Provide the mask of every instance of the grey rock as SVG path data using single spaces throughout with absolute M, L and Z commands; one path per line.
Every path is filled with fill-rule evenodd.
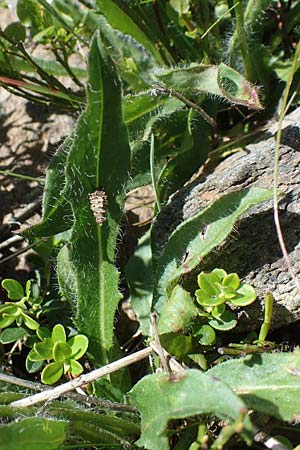
M 197 270 L 197 274 L 202 270 L 208 271 L 219 266 L 229 272 L 237 272 L 242 280 L 253 285 L 258 293 L 258 301 L 244 309 L 239 310 L 239 329 L 257 329 L 263 318 L 263 299 L 266 292 L 271 291 L 275 299 L 272 323 L 272 329 L 300 320 L 300 294 L 289 272 L 280 248 L 274 223 L 272 200 L 253 208 L 247 216 L 242 217 L 232 235 L 218 249 L 203 260 Z M 195 177 L 180 190 L 174 194 L 158 216 L 155 227 L 155 233 L 158 246 L 163 248 L 171 232 L 184 220 L 190 217 L 224 194 L 248 187 L 261 187 L 273 189 L 274 151 L 275 153 L 277 124 L 272 124 L 258 140 L 222 161 L 211 173 L 203 173 Z M 299 278 L 300 270 L 300 123 L 300 107 L 286 117 L 283 126 L 280 150 L 279 175 L 279 190 L 281 194 L 279 205 L 280 220 L 285 243 L 296 277 Z M 191 285 L 195 283 L 196 273 L 194 279 L 188 281 Z

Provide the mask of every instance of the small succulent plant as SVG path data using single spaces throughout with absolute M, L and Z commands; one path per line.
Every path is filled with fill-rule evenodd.
M 208 273 L 201 272 L 198 276 L 198 282 L 199 288 L 195 292 L 196 298 L 202 309 L 201 315 L 208 318 L 208 325 L 215 329 L 224 331 L 229 330 L 235 327 L 237 322 L 235 314 L 226 307 L 226 303 L 231 303 L 237 306 L 245 306 L 251 304 L 256 298 L 256 294 L 255 290 L 251 285 L 244 283 L 241 284 L 239 276 L 235 273 L 227 274 L 225 270 L 217 268 Z M 197 333 L 208 335 L 208 329 L 202 331 L 203 325 Z
M 13 301 L 3 303 L 0 308 L 0 328 L 3 329 L 10 327 L 14 322 L 19 327 L 25 326 L 28 330 L 35 330 L 39 328 L 39 323 L 31 317 L 32 315 L 36 316 L 43 298 L 39 294 L 39 287 L 37 283 L 32 280 L 28 280 L 26 284 L 25 291 L 20 283 L 13 279 L 6 279 L 2 281 L 2 286 L 7 292 L 8 298 Z M 23 329 L 23 335 L 26 334 L 26 329 Z M 3 342 L 2 338 L 0 342 Z
M 51 334 L 47 328 L 42 327 L 37 331 L 37 335 L 41 341 L 34 344 L 32 349 L 27 356 L 26 367 L 29 372 L 37 372 L 47 362 L 41 374 L 41 381 L 45 384 L 53 384 L 59 380 L 63 374 L 69 374 L 73 376 L 77 376 L 81 374 L 83 370 L 82 365 L 77 361 L 86 353 L 88 346 L 88 338 L 84 335 L 79 334 L 74 336 L 67 341 L 65 329 L 61 324 L 56 324 L 53 329 Z M 54 362 L 48 362 L 52 360 Z

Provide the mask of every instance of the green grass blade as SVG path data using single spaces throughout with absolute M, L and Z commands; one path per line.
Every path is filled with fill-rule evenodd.
M 124 198 L 124 187 L 127 181 L 130 165 L 130 150 L 128 142 L 127 130 L 123 122 L 121 102 L 121 85 L 113 64 L 101 43 L 99 35 L 97 32 L 92 41 L 89 57 L 87 100 L 87 107 L 80 117 L 76 128 L 74 141 L 68 158 L 66 170 L 67 186 L 67 194 L 73 210 L 74 222 L 72 237 L 71 257 L 76 276 L 78 300 L 75 322 L 80 331 L 88 336 L 91 344 L 90 348 L 98 363 L 108 363 L 108 352 L 113 343 L 114 314 L 121 296 L 118 290 L 119 274 L 114 264 L 117 235 L 119 231 L 119 223 L 123 212 Z M 101 225 L 97 224 L 90 208 L 88 195 L 99 188 L 104 189 L 108 200 L 105 222 Z

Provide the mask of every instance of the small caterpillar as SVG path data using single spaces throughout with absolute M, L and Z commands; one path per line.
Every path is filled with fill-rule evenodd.
M 105 191 L 102 189 L 98 189 L 94 192 L 88 195 L 90 204 L 91 210 L 92 211 L 97 223 L 101 225 L 105 220 L 105 216 L 106 208 L 108 203 L 107 201 L 107 197 Z

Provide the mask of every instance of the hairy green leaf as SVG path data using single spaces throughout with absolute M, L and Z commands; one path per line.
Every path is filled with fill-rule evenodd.
M 57 234 L 71 228 L 73 221 L 73 217 L 71 208 L 64 195 L 65 181 L 65 166 L 69 150 L 72 142 L 72 138 L 68 136 L 53 157 L 46 173 L 46 179 L 43 197 L 43 207 L 42 220 L 39 224 L 35 225 L 24 231 L 24 235 L 30 237 L 45 237 Z
M 157 262 L 156 275 L 156 284 L 154 292 L 154 309 L 161 312 L 169 296 L 180 277 L 197 267 L 201 258 L 206 255 L 214 248 L 224 241 L 231 231 L 237 219 L 254 205 L 272 198 L 272 192 L 266 189 L 260 188 L 251 188 L 225 195 L 194 216 L 181 223 L 171 235 L 166 246 L 162 252 L 157 248 L 155 252 L 155 258 Z M 199 237 L 203 227 L 206 231 L 204 238 Z
M 176 285 L 171 294 L 170 298 L 164 307 L 161 314 L 159 318 L 158 327 L 160 333 L 179 332 L 184 332 L 190 327 L 193 317 L 197 316 L 198 312 L 198 308 L 194 304 L 191 296 L 189 292 L 185 291 L 180 285 Z
M 212 415 L 226 420 L 233 421 L 238 419 L 242 411 L 245 410 L 245 404 L 233 392 L 230 388 L 221 382 L 197 370 L 193 369 L 192 370 L 184 371 L 170 377 L 163 374 L 158 374 L 148 375 L 138 382 L 130 392 L 130 402 L 140 410 L 142 423 L 142 436 L 137 442 L 138 446 L 147 448 L 149 450 L 168 450 L 167 425 L 169 420 L 187 417 L 199 414 Z M 251 423 L 247 415 L 244 420 L 245 429 L 244 434 L 249 442 L 252 431 Z
M 0 450 L 40 450 L 46 448 L 49 450 L 58 450 L 61 446 L 66 438 L 65 430 L 68 422 L 62 421 L 52 420 L 41 418 L 26 418 L 21 420 L 0 426 Z
M 59 251 L 57 258 L 57 275 L 59 287 L 61 293 L 66 299 L 71 307 L 73 313 L 76 311 L 77 297 L 76 276 L 74 272 L 74 268 L 72 264 L 70 253 L 70 245 L 66 243 Z
M 71 242 L 71 261 L 75 271 L 77 290 L 77 309 L 75 322 L 79 330 L 89 338 L 90 348 L 99 363 L 108 363 L 107 353 L 113 343 L 114 314 L 121 296 L 118 290 L 118 272 L 115 266 L 115 252 L 120 220 L 122 216 L 125 196 L 124 189 L 129 175 L 130 163 L 130 153 L 127 131 L 122 119 L 121 94 L 121 86 L 114 66 L 100 40 L 99 33 L 95 33 L 92 41 L 89 55 L 88 84 L 87 95 L 88 101 L 86 109 L 79 118 L 74 139 L 67 161 L 66 171 L 67 185 L 67 196 L 73 209 L 74 219 Z M 93 215 L 88 195 L 99 189 L 103 190 L 107 198 L 105 216 L 106 220 L 102 224 L 97 223 Z
M 285 353 L 261 354 L 249 355 L 244 358 L 230 360 L 220 364 L 211 369 L 207 373 L 212 376 L 216 377 L 228 385 L 239 395 L 249 408 L 267 415 L 273 416 L 285 421 L 291 421 L 298 420 L 300 413 L 300 395 L 299 388 L 300 366 L 300 354 L 298 348 L 292 353 Z
M 157 79 L 162 82 L 169 89 L 188 94 L 192 92 L 195 94 L 199 92 L 215 95 L 232 103 L 245 105 L 249 108 L 258 110 L 262 109 L 257 92 L 257 89 L 238 72 L 222 63 L 218 66 L 210 66 L 195 64 L 191 64 L 190 67 L 185 68 L 169 69 L 156 75 Z
M 130 35 L 143 45 L 154 57 L 158 63 L 162 64 L 164 62 L 157 47 L 155 45 L 152 38 L 152 30 L 139 20 L 140 18 L 133 9 L 129 9 L 125 3 L 119 0 L 97 0 L 97 4 L 100 10 L 106 17 L 111 26 L 121 31 L 122 33 Z

